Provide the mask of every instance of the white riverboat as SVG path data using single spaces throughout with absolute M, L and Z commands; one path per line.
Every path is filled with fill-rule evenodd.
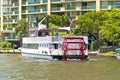
M 85 47 L 83 54 L 82 55 L 81 49 L 80 51 L 80 46 L 82 50 L 82 47 L 86 46 L 85 44 L 86 44 L 87 44 L 87 37 L 85 36 L 80 36 L 74 37 L 68 36 L 70 37 L 54 36 L 45 36 L 43 37 L 24 37 L 22 42 L 23 46 L 22 45 L 21 52 L 22 56 L 29 57 L 39 58 L 48 59 L 59 59 L 59 60 L 63 59 L 65 54 L 65 50 L 63 48 L 73 48 L 71 49 L 72 50 L 68 49 L 67 55 L 81 56 L 84 55 L 84 57 L 86 57 L 87 59 L 88 53 L 87 47 Z M 69 43 L 66 44 L 69 46 L 66 46 L 64 40 L 65 42 L 65 38 L 71 38 L 69 42 Z M 79 39 L 83 38 L 84 40 L 84 42 L 83 41 L 77 41 L 76 38 L 81 38 Z M 81 42 L 84 43 L 85 42 L 86 43 L 83 45 L 84 44 L 76 44 L 76 42 L 81 43 Z M 71 43 L 73 44 L 70 44 Z
M 46 28 L 44 24 L 43 26 L 40 21 L 40 26 L 36 27 L 37 26 L 29 27 L 29 37 L 23 37 L 22 40 L 21 55 L 27 57 L 39 58 L 46 59 L 58 59 L 60 60 L 65 59 L 65 60 L 74 58 L 75 59 L 82 59 L 82 60 L 87 58 L 88 54 L 87 43 L 88 45 L 88 37 L 86 36 L 61 36 L 60 37 L 59 32 L 63 31 L 68 32 L 69 30 L 68 26 L 65 30 L 65 28 L 60 28 L 58 29 L 54 28 L 50 29 L 52 28 Z M 49 32 L 54 33 L 54 35 L 50 35 Z

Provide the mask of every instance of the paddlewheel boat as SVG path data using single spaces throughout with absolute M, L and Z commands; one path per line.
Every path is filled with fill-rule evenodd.
M 32 27 L 29 27 L 29 37 L 24 37 L 22 38 L 22 42 L 21 55 L 25 57 L 41 58 L 44 59 L 56 59 L 60 60 L 77 59 L 83 60 L 87 59 L 88 55 L 88 46 L 87 48 L 88 41 L 88 37 L 86 36 L 61 36 L 60 37 L 59 32 L 63 31 L 68 33 L 69 32 L 68 28 L 66 29 L 62 28 L 56 29 L 58 28 L 48 28 L 42 27 L 44 28 L 35 27 L 36 26 Z M 55 34 L 53 35 L 48 34 L 51 33 L 50 32 Z M 44 26 L 43 24 L 42 26 Z
M 58 36 L 47 36 L 45 37 L 24 37 L 22 43 L 23 41 L 23 45 L 21 51 L 22 56 L 31 57 L 37 58 L 50 59 L 58 59 L 60 60 L 65 59 L 63 60 L 72 59 L 81 59 L 83 60 L 87 58 L 88 54 L 88 50 L 86 45 L 87 43 L 87 37 L 85 36 L 68 36 L 70 37 L 66 36 L 68 37 Z

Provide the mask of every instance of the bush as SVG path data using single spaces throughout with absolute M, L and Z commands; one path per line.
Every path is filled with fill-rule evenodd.
M 116 52 L 112 51 L 108 51 L 110 52 L 106 52 L 105 54 L 116 54 Z
M 1 43 L 0 41 L 0 49 L 3 50 L 8 50 L 12 49 L 11 46 L 11 42 L 6 41 L 2 41 Z

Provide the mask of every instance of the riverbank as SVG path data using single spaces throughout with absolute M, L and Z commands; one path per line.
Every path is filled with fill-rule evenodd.
M 90 55 L 94 55 L 103 56 L 107 56 L 114 57 L 116 55 L 114 54 L 108 54 L 102 53 L 98 51 L 89 51 L 88 54 Z
M 97 51 L 90 52 L 92 51 L 88 52 L 88 55 L 92 55 L 105 56 L 109 56 L 114 57 L 116 55 L 114 54 L 108 54 L 100 53 Z M 1 53 L 14 54 L 20 54 L 21 53 L 20 50 L 16 49 L 12 50 L 0 50 L 0 54 Z
M 0 53 L 7 53 L 10 54 L 8 53 L 13 54 L 20 54 L 20 51 L 17 49 L 13 49 L 15 50 L 0 50 Z

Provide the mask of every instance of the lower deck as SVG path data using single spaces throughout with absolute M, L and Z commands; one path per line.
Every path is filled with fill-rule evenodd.
M 28 53 L 21 53 L 22 56 L 27 57 L 37 58 L 44 59 L 55 60 L 53 59 L 62 60 L 74 59 L 87 60 L 88 59 L 88 55 L 66 55 L 68 56 L 62 55 L 50 55 L 38 54 L 34 54 L 30 53 L 32 54 Z

